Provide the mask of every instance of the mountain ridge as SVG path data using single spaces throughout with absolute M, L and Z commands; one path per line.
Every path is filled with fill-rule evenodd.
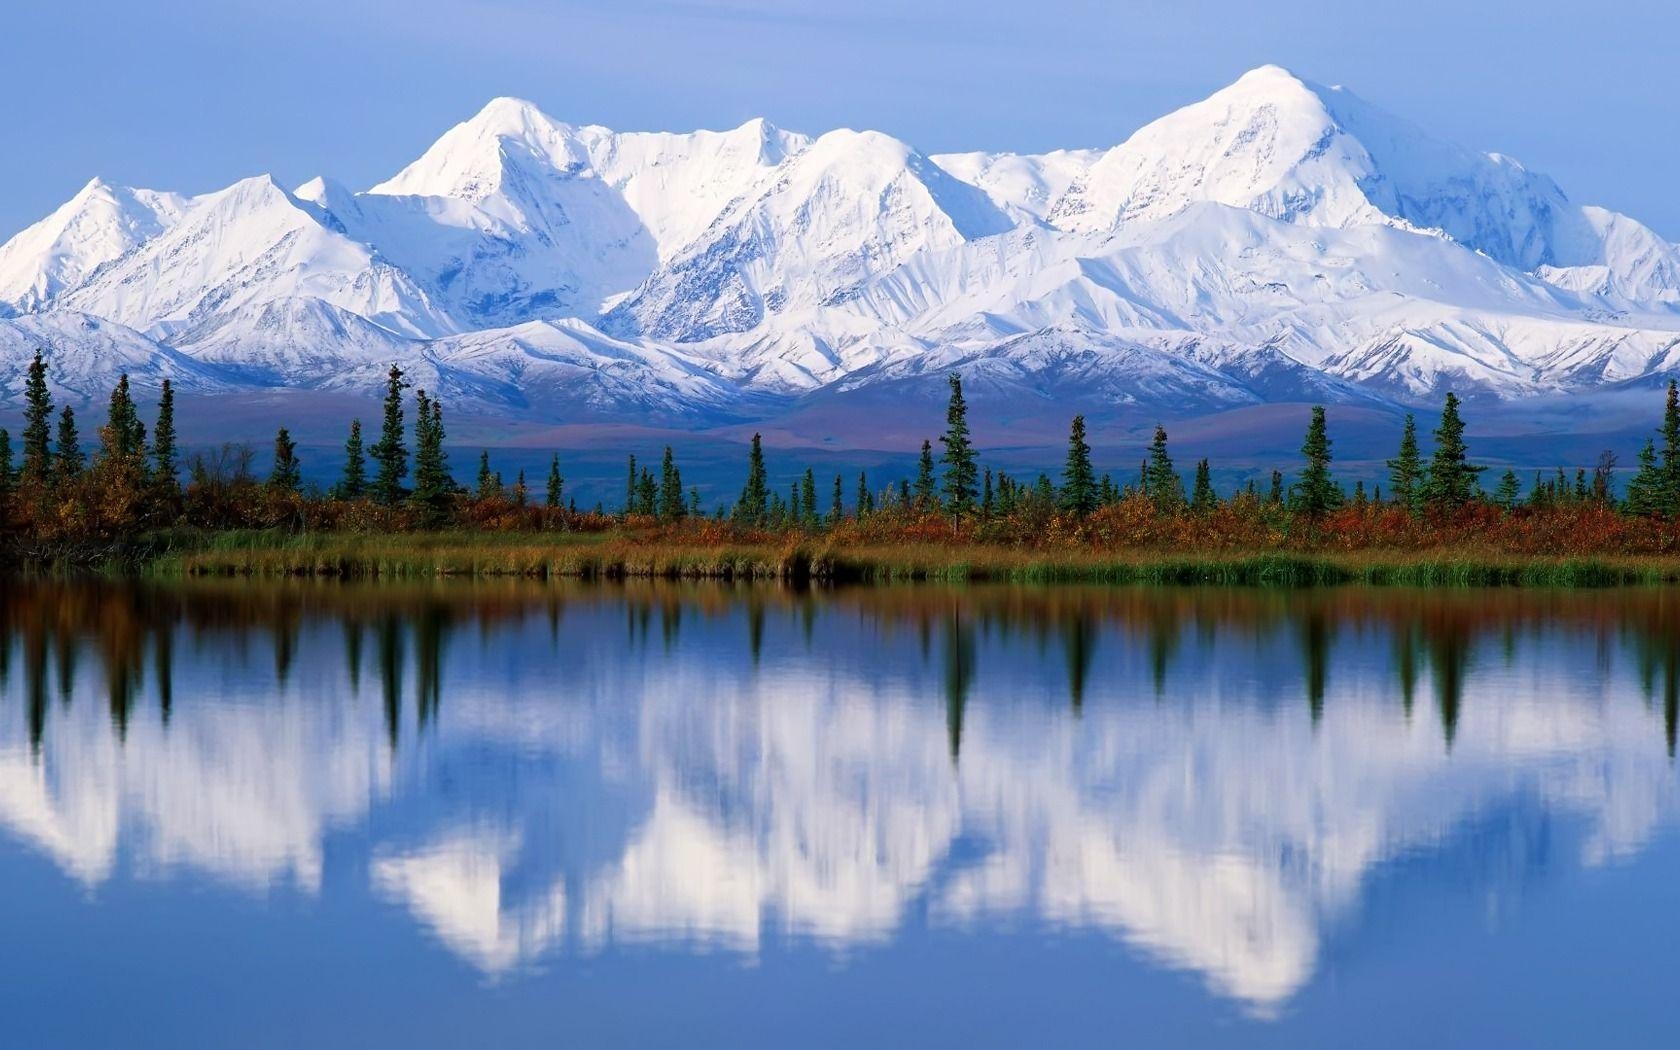
M 1419 405 L 1447 389 L 1507 401 L 1655 380 L 1680 368 L 1680 249 L 1628 216 L 1572 202 L 1555 182 L 1509 158 L 1449 144 L 1349 93 L 1266 65 L 1106 149 L 929 155 L 882 132 L 841 129 L 810 137 L 756 119 L 725 131 L 625 132 L 558 121 L 523 99 L 496 98 L 390 177 L 359 193 L 321 176 L 291 190 L 262 175 L 198 197 L 90 183 L 61 208 L 0 246 L 0 357 L 15 374 L 32 343 L 48 345 L 77 396 L 125 368 L 145 381 L 177 372 L 184 389 L 371 389 L 392 360 L 487 410 L 540 418 L 733 420 L 865 386 L 969 367 L 1057 409 L 1097 402 L 1155 404 L 1182 414 L 1293 397 Z

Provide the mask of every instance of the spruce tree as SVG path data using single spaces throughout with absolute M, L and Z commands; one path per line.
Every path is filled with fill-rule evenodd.
M 277 430 L 274 446 L 274 461 L 273 468 L 267 482 L 268 487 L 272 490 L 285 493 L 297 493 L 301 483 L 301 466 L 296 453 L 296 446 L 287 429 L 282 427 Z
M 1436 446 L 1423 487 L 1423 501 L 1433 509 L 1450 512 L 1471 502 L 1477 497 L 1477 477 L 1486 468 L 1469 463 L 1463 434 L 1464 426 L 1458 410 L 1460 402 L 1454 393 L 1447 392 L 1440 424 L 1435 433 Z
M 8 430 L 0 427 L 0 516 L 3 516 L 6 506 L 6 502 L 16 484 L 11 436 Z M 0 518 L 1 525 L 4 518 Z
M 153 432 L 151 454 L 154 476 L 167 492 L 173 493 L 178 487 L 177 439 L 174 418 L 174 393 L 171 381 L 166 378 L 162 382 L 157 415 Z
M 1198 461 L 1191 504 L 1192 509 L 1199 514 L 1210 513 L 1217 505 L 1218 500 L 1212 485 L 1209 460 L 1205 458 Z
M 995 491 L 993 470 L 988 467 L 983 472 L 982 492 L 980 510 L 981 515 L 983 520 L 989 520 L 993 515 L 995 507 Z
M 47 484 L 53 476 L 54 464 L 51 447 L 53 407 L 52 398 L 46 381 L 47 365 L 40 350 L 36 350 L 26 373 L 24 427 L 21 434 L 22 446 L 21 480 L 25 483 Z
M 339 498 L 347 500 L 361 499 L 366 494 L 366 461 L 360 419 L 351 422 L 345 448 L 346 460 L 344 469 L 338 489 Z
M 868 484 L 866 472 L 860 471 L 857 478 L 856 497 L 857 517 L 861 521 L 872 512 L 872 498 Z
M 1408 413 L 1405 420 L 1401 441 L 1397 456 L 1386 463 L 1390 473 L 1390 496 L 1398 505 L 1415 515 L 1421 508 L 1421 495 L 1424 476 L 1423 466 L 1417 441 L 1415 418 Z
M 498 480 L 491 467 L 487 450 L 482 450 L 476 480 L 475 497 L 480 500 L 486 500 L 500 495 Z M 627 507 L 626 513 L 634 513 L 634 484 L 631 488 L 631 502 Z
M 1306 462 L 1292 493 L 1292 510 L 1310 517 L 1318 517 L 1340 507 L 1344 499 L 1343 492 L 1333 479 L 1330 470 L 1332 455 L 1324 408 L 1316 405 L 1312 410 L 1310 423 L 1301 451 Z
M 1280 506 L 1283 501 L 1283 476 L 1281 471 L 1273 470 L 1271 474 L 1267 503 L 1273 506 Z
M 1500 507 L 1508 512 L 1516 506 L 1521 497 L 1520 482 L 1514 470 L 1508 468 L 1502 475 L 1495 493 L 1495 501 Z
M 647 516 L 655 516 L 658 511 L 658 487 L 650 469 L 643 467 L 638 478 L 636 497 L 636 513 Z
M 53 477 L 60 483 L 75 481 L 81 474 L 86 462 L 72 408 L 66 404 L 61 410 L 58 421 L 56 446 L 53 464 Z
M 749 526 L 762 527 L 767 523 L 770 496 L 760 434 L 754 433 L 751 444 L 748 476 L 736 509 L 736 518 Z
M 843 486 L 843 480 L 841 474 L 836 474 L 833 482 L 831 506 L 828 521 L 830 526 L 836 525 L 844 519 Z
M 523 509 L 528 505 L 529 493 L 524 469 L 520 469 L 517 473 L 513 493 L 513 501 L 516 507 Z
M 1634 476 L 1628 484 L 1624 508 L 1629 514 L 1650 517 L 1667 513 L 1666 494 L 1666 475 L 1659 463 L 1654 440 L 1649 439 L 1637 455 L 1638 466 Z
M 944 465 L 944 506 L 946 513 L 957 519 L 971 515 L 975 508 L 978 477 L 976 454 L 969 436 L 966 401 L 963 396 L 960 374 L 952 373 L 949 377 L 950 393 L 947 412 L 947 429 L 939 440 L 944 446 L 942 457 Z
M 377 468 L 374 484 L 374 494 L 379 503 L 388 507 L 396 506 L 403 497 L 403 481 L 409 473 L 408 450 L 404 442 L 404 423 L 403 392 L 409 386 L 400 367 L 393 363 L 388 373 L 380 438 L 371 448 L 371 456 Z
M 447 521 L 450 501 L 455 485 L 448 469 L 441 401 L 428 396 L 424 390 L 416 390 L 414 481 L 411 502 L 420 510 L 422 527 L 435 528 Z
M 663 454 L 658 502 L 658 516 L 663 520 L 669 522 L 683 517 L 686 509 L 680 473 L 674 462 L 673 452 L 670 446 L 666 446 Z
M 106 425 L 100 432 L 103 453 L 107 457 L 125 464 L 140 463 L 144 454 L 144 430 L 131 394 L 129 380 L 126 373 L 121 375 L 111 395 Z
M 564 479 L 560 472 L 558 453 L 552 456 L 546 485 L 545 504 L 547 508 L 554 509 L 562 506 Z
M 1071 422 L 1061 490 L 1061 505 L 1063 510 L 1077 517 L 1085 517 L 1097 509 L 1098 497 L 1094 471 L 1091 460 L 1091 449 L 1087 442 L 1084 415 L 1074 415 Z
M 800 483 L 801 523 L 809 527 L 815 527 L 818 519 L 817 500 L 814 469 L 808 467 L 804 473 Z
M 924 513 L 934 508 L 936 501 L 934 462 L 929 441 L 924 440 L 921 448 L 914 494 L 915 506 L 917 510 Z
M 1172 513 L 1184 507 L 1185 500 L 1182 482 L 1168 453 L 1168 436 L 1163 426 L 1157 425 L 1144 472 L 1145 492 L 1160 513 Z
M 1675 380 L 1670 379 L 1667 387 L 1665 407 L 1660 433 L 1662 441 L 1662 468 L 1664 481 L 1662 495 L 1665 513 L 1673 515 L 1680 514 L 1680 391 Z
M 628 458 L 626 481 L 626 492 L 623 513 L 625 517 L 636 513 L 637 509 L 638 473 L 635 455 L 631 454 Z

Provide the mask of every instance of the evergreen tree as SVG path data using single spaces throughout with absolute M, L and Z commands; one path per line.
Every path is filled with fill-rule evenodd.
M 1514 470 L 1508 468 L 1502 475 L 1494 497 L 1495 501 L 1502 509 L 1509 511 L 1515 507 L 1520 499 L 1520 482 Z
M 1639 516 L 1655 516 L 1667 513 L 1668 506 L 1665 502 L 1667 477 L 1659 463 L 1654 440 L 1648 440 L 1638 454 L 1638 469 L 1628 485 L 1624 507 L 1628 513 Z
M 456 487 L 448 469 L 447 454 L 444 445 L 446 435 L 440 401 L 431 397 L 422 389 L 416 391 L 414 485 L 410 500 L 421 511 L 421 526 L 432 529 L 441 525 L 448 519 L 450 499 Z
M 843 487 L 843 480 L 841 474 L 836 474 L 833 484 L 831 506 L 828 522 L 831 526 L 839 524 L 844 518 Z
M 817 500 L 814 470 L 808 467 L 801 480 L 800 497 L 801 506 L 800 523 L 810 527 L 815 527 L 818 522 Z
M 914 494 L 916 510 L 926 513 L 936 505 L 936 495 L 933 457 L 931 451 L 931 442 L 924 440 L 921 449 Z
M 1196 513 L 1205 514 L 1211 512 L 1217 505 L 1218 500 L 1212 485 L 1209 459 L 1203 458 L 1197 463 L 1191 506 Z
M 760 434 L 756 433 L 752 437 L 747 480 L 736 508 L 736 518 L 750 526 L 761 527 L 766 524 L 768 513 L 769 490 Z
M 1409 512 L 1415 514 L 1421 509 L 1421 496 L 1424 477 L 1424 470 L 1417 441 L 1415 418 L 1409 413 L 1406 417 L 1398 454 L 1386 464 L 1390 472 L 1390 495 L 1395 502 Z
M 1477 497 L 1477 477 L 1486 468 L 1469 463 L 1463 435 L 1464 426 L 1458 411 L 1460 401 L 1453 392 L 1447 392 L 1440 425 L 1435 432 L 1436 445 L 1422 492 L 1424 502 L 1432 508 L 1447 511 L 1454 510 L 1471 502 Z
M 121 375 L 111 395 L 106 425 L 100 432 L 103 454 L 108 458 L 127 464 L 141 462 L 145 449 L 145 432 L 132 397 L 127 373 Z
M 1309 426 L 1301 451 L 1306 463 L 1292 494 L 1293 510 L 1314 518 L 1339 508 L 1345 497 L 1329 471 L 1332 458 L 1324 407 L 1314 406 Z
M 345 448 L 346 462 L 338 489 L 339 498 L 347 500 L 361 499 L 366 493 L 366 461 L 360 420 L 356 419 L 351 422 Z
M 0 427 L 0 525 L 4 525 L 4 516 L 8 499 L 16 484 L 11 436 L 8 430 Z
M 166 378 L 162 382 L 157 415 L 153 432 L 151 454 L 154 475 L 167 492 L 173 493 L 178 487 L 177 439 L 174 418 L 174 393 L 171 381 Z
M 528 505 L 529 493 L 524 469 L 520 469 L 517 473 L 513 493 L 513 501 L 516 507 L 523 509 Z
M 72 408 L 67 405 L 62 408 L 58 419 L 56 449 L 53 464 L 53 474 L 56 480 L 61 483 L 74 481 L 80 476 L 85 466 L 86 459 L 80 444 L 79 434 Z
M 557 453 L 552 456 L 547 481 L 545 497 L 545 506 L 552 509 L 562 506 L 564 480 L 559 468 L 559 459 Z
M 274 462 L 272 471 L 267 481 L 268 487 L 272 490 L 285 493 L 297 493 L 301 483 L 301 466 L 296 453 L 296 446 L 287 429 L 282 427 L 277 430 L 274 446 Z
M 658 488 L 650 469 L 643 467 L 638 478 L 636 497 L 636 513 L 647 516 L 655 516 L 658 511 Z
M 21 434 L 22 444 L 21 480 L 26 483 L 47 484 L 54 473 L 54 462 L 51 449 L 51 428 L 54 404 L 46 381 L 47 366 L 41 350 L 36 350 L 27 372 L 25 391 L 25 426 Z
M 939 439 L 944 446 L 942 457 L 944 465 L 944 503 L 946 512 L 956 519 L 971 515 L 975 508 L 978 478 L 976 454 L 969 436 L 966 401 L 963 396 L 960 375 L 953 372 L 949 377 L 950 393 L 947 412 L 947 430 Z
M 1665 407 L 1660 433 L 1662 441 L 1662 468 L 1664 481 L 1662 495 L 1665 514 L 1680 514 L 1680 389 L 1672 378 L 1667 387 Z
M 1099 499 L 1091 457 L 1091 449 L 1087 442 L 1084 415 L 1074 415 L 1071 422 L 1061 490 L 1061 504 L 1065 511 L 1078 517 L 1085 517 L 1098 508 Z
M 409 386 L 400 367 L 393 364 L 388 372 L 380 439 L 371 448 L 371 456 L 377 468 L 374 484 L 374 494 L 379 503 L 388 507 L 395 506 L 403 496 L 402 483 L 409 473 L 408 450 L 404 443 L 404 423 L 403 392 Z
M 501 495 L 498 477 L 492 470 L 487 450 L 481 450 L 481 457 L 476 479 L 475 497 L 480 500 L 486 500 Z M 632 501 L 627 509 L 627 513 L 635 513 L 633 497 L 634 489 L 632 485 Z
M 663 454 L 659 494 L 658 515 L 664 521 L 674 521 L 682 517 L 686 510 L 680 472 L 675 464 L 671 446 L 666 446 Z
M 1273 470 L 1271 474 L 1270 485 L 1267 500 L 1268 504 L 1275 506 L 1281 505 L 1283 501 L 1283 476 L 1281 471 Z
M 860 471 L 858 475 L 855 498 L 857 519 L 861 521 L 873 511 L 873 501 L 868 484 L 866 472 Z
M 625 517 L 637 513 L 638 475 L 635 455 L 631 454 L 628 458 L 626 481 L 626 492 L 623 513 Z
M 1145 493 L 1154 504 L 1158 512 L 1165 514 L 1175 512 L 1183 507 L 1185 503 L 1182 480 L 1177 473 L 1168 452 L 1167 433 L 1163 427 L 1158 424 L 1150 448 L 1144 476 Z

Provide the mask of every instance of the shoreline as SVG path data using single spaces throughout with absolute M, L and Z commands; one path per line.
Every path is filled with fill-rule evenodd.
M 157 579 L 200 577 L 292 578 L 303 577 L 381 580 L 452 578 L 692 579 L 872 584 L 915 583 L 1141 584 L 1303 587 L 1350 584 L 1444 587 L 1582 587 L 1657 586 L 1680 583 L 1680 557 L 1614 554 L 1551 555 L 1455 549 L 1326 551 L 1283 548 L 1197 552 L 1166 549 L 1032 548 L 976 542 L 838 543 L 823 535 L 720 540 L 616 533 L 444 533 L 390 535 L 359 533 L 235 533 L 206 536 L 199 543 L 179 544 L 178 538 L 103 567 L 106 572 Z

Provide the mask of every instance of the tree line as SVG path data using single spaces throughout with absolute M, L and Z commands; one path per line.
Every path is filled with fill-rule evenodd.
M 1670 381 L 1659 427 L 1641 449 L 1624 495 L 1617 493 L 1615 456 L 1606 452 L 1592 471 L 1538 473 L 1528 482 L 1506 469 L 1489 491 L 1482 483 L 1486 468 L 1471 461 L 1459 397 L 1446 393 L 1428 457 L 1421 449 L 1415 416 L 1406 415 L 1394 457 L 1386 461 L 1386 485 L 1348 487 L 1337 478 L 1325 407 L 1312 407 L 1296 468 L 1223 495 L 1216 491 L 1208 459 L 1196 462 L 1188 485 L 1171 455 L 1167 431 L 1159 425 L 1135 474 L 1121 481 L 1096 470 L 1084 415 L 1073 416 L 1060 475 L 1019 476 L 984 465 L 974 441 L 960 374 L 950 374 L 944 433 L 922 443 L 914 472 L 889 484 L 873 485 L 866 472 L 820 480 L 809 466 L 782 492 L 771 485 L 761 435 L 751 437 L 744 483 L 736 499 L 706 507 L 698 487 L 686 487 L 673 449 L 666 445 L 657 466 L 629 455 L 621 504 L 580 511 L 554 454 L 536 492 L 522 470 L 509 483 L 483 451 L 470 487 L 452 473 L 442 400 L 412 385 L 396 364 L 387 373 L 377 432 L 368 444 L 360 419 L 349 422 L 340 476 L 328 487 L 307 483 L 296 442 L 284 426 L 276 432 L 269 472 L 259 477 L 252 449 L 233 444 L 183 457 L 177 442 L 174 387 L 164 379 L 150 432 L 142 421 L 125 374 L 116 384 L 90 457 L 72 407 L 54 408 L 45 356 L 38 351 L 27 368 L 21 440 L 0 428 L 0 525 L 27 550 L 31 543 L 118 542 L 148 532 L 177 529 L 610 529 L 631 522 L 675 523 L 698 520 L 744 531 L 814 531 L 864 523 L 1010 541 L 1032 539 L 1050 524 L 1077 533 L 1112 508 L 1185 521 L 1236 512 L 1292 532 L 1332 531 L 1345 513 L 1397 513 L 1418 521 L 1449 518 L 1471 510 L 1509 515 L 1591 507 L 1638 519 L 1680 517 L 1680 397 Z

